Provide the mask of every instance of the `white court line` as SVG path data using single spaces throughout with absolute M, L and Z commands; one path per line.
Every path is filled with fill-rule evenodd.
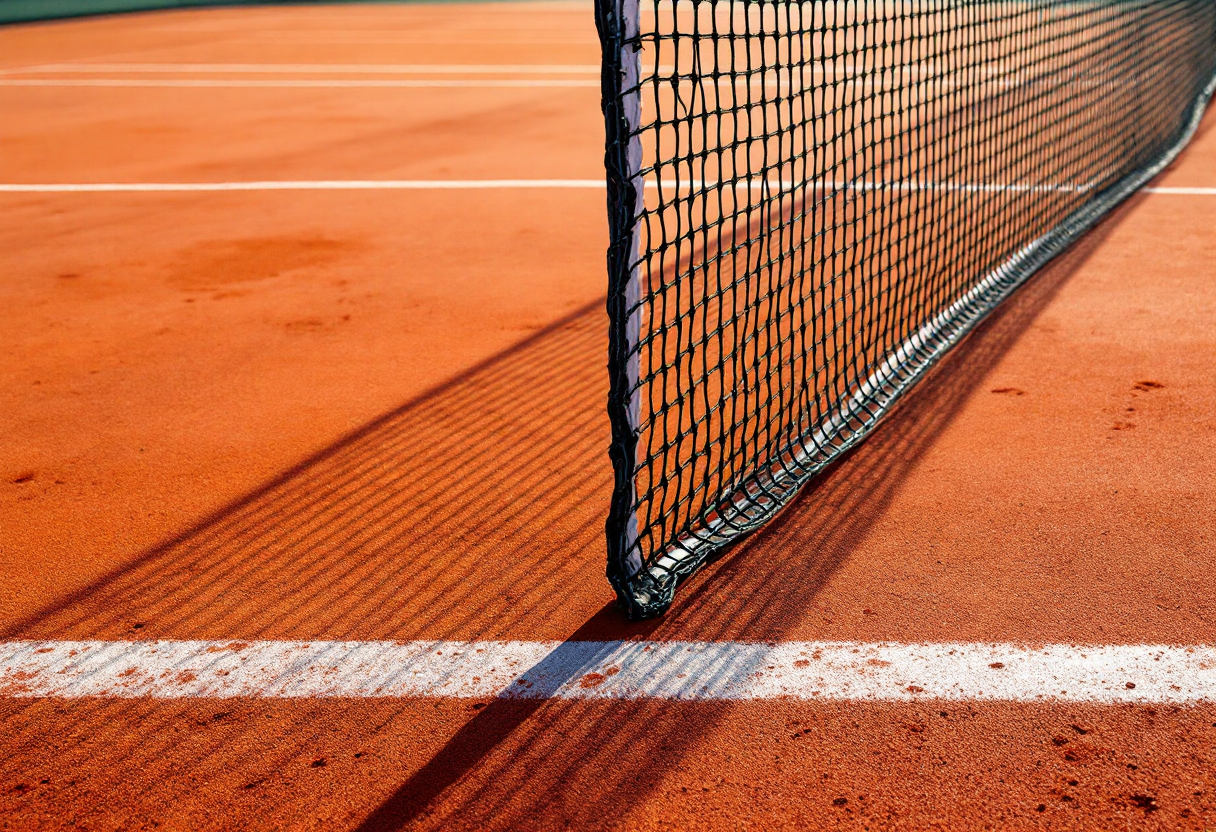
M 280 180 L 229 182 L 190 183 L 0 183 L 0 193 L 70 193 L 276 191 L 321 190 L 470 190 L 493 189 L 582 189 L 603 190 L 606 186 L 603 179 L 503 179 L 492 180 Z M 815 182 L 811 187 L 821 191 L 869 191 L 884 190 L 907 191 L 1023 192 L 1079 192 L 1093 189 L 1085 184 L 1053 185 L 1032 185 L 861 181 L 857 182 Z M 1216 195 L 1216 187 L 1144 187 L 1142 193 L 1180 195 Z M 723 185 L 738 190 L 791 189 L 792 181 L 743 180 Z M 679 188 L 714 189 L 720 184 L 691 180 L 683 183 L 664 179 L 660 184 L 649 180 L 644 184 L 649 190 Z
M 601 71 L 600 64 L 565 65 L 505 64 L 439 64 L 231 63 L 59 63 L 0 69 L 0 75 L 37 74 L 84 74 L 129 73 L 178 74 L 199 73 L 284 73 L 391 74 L 446 73 L 455 74 L 567 74 L 582 73 L 598 75 Z M 919 69 L 911 66 L 859 68 L 852 65 L 836 66 L 815 63 L 799 69 L 799 73 L 827 74 L 844 73 L 854 75 L 892 71 L 914 72 Z M 764 72 L 773 74 L 794 72 L 793 67 L 739 67 L 738 71 L 746 73 Z M 659 65 L 656 70 L 660 75 L 674 72 L 674 66 Z M 926 68 L 936 76 L 938 69 Z
M 462 80 L 427 79 L 299 80 L 259 80 L 237 79 L 213 80 L 181 79 L 148 80 L 134 79 L 0 79 L 0 87 L 108 87 L 117 88 L 152 87 L 175 88 L 555 88 L 576 87 L 599 88 L 599 80 L 583 79 L 506 79 Z
M 505 179 L 501 180 L 338 180 L 221 182 L 209 183 L 96 183 L 74 184 L 0 184 L 0 193 L 117 192 L 179 192 L 309 190 L 469 190 L 492 189 L 593 189 L 604 190 L 606 186 L 604 179 Z
M 140 73 L 171 74 L 193 73 L 206 74 L 315 74 L 328 72 L 338 74 L 592 74 L 598 76 L 601 70 L 600 65 L 523 65 L 383 64 L 298 64 L 242 63 L 215 64 L 201 63 L 114 63 L 110 64 L 52 64 L 0 69 L 0 76 L 59 73 L 64 74 Z
M 0 76 L 39 74 L 103 74 L 107 73 L 140 74 L 315 74 L 329 72 L 340 74 L 599 74 L 602 68 L 597 64 L 573 65 L 493 64 L 330 64 L 255 63 L 59 63 L 0 69 Z M 735 70 L 745 75 L 808 76 L 842 76 L 851 77 L 887 76 L 893 73 L 919 75 L 931 78 L 967 71 L 969 78 L 974 67 L 941 68 L 909 65 L 861 67 L 850 64 L 839 66 L 816 62 L 802 67 L 740 66 Z M 1012 73 L 997 66 L 983 71 L 985 77 L 1008 78 Z M 659 65 L 654 71 L 662 78 L 675 73 L 675 66 Z M 687 76 L 691 69 L 686 69 L 682 74 Z
M 1216 648 L 1211 646 L 1121 645 L 1076 646 L 1059 644 L 1031 647 L 1007 643 L 925 643 L 790 642 L 782 644 L 682 642 L 628 642 L 426 641 L 404 642 L 257 641 L 247 642 L 193 641 L 23 641 L 0 643 L 0 697 L 268 697 L 395 697 L 730 700 L 780 699 L 873 701 L 968 700 L 1184 704 L 1216 701 Z
M 1141 189 L 1141 192 L 1148 193 L 1174 195 L 1216 195 L 1216 187 L 1146 187 Z
M 44 78 L 11 78 L 0 78 L 0 87 L 72 88 L 77 87 L 110 88 L 416 88 L 597 88 L 602 84 L 598 79 L 482 79 L 472 80 L 450 79 L 216 79 Z M 702 85 L 719 89 L 779 91 L 784 94 L 807 93 L 814 91 L 809 87 L 795 87 L 785 81 L 748 77 L 740 79 L 720 79 Z M 868 90 L 890 92 L 897 87 L 865 78 L 848 78 L 840 83 L 859 84 Z M 1003 89 L 1020 86 L 1022 82 L 1002 81 L 997 84 Z M 693 82 L 685 80 L 680 85 L 691 88 Z M 662 83 L 661 87 L 665 94 L 669 87 Z

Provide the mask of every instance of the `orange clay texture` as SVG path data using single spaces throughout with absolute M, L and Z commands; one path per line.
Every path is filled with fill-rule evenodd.
M 0 631 L 5 639 L 575 639 L 965 641 L 1213 644 L 1216 630 L 1216 196 L 1139 194 L 1031 281 L 951 354 L 868 440 L 818 480 L 773 523 L 688 583 L 665 619 L 628 625 L 613 608 L 604 573 L 603 525 L 612 478 L 607 461 L 604 192 L 593 189 L 0 195 Z M 1216 828 L 1216 707 L 934 703 L 107 700 L 0 700 L 0 829 L 433 829 Z M 0 181 L 8 183 L 397 179 L 601 178 L 602 125 L 595 86 L 494 88 L 0 87 Z M 189 10 L 0 28 L 0 69 L 59 63 L 596 65 L 599 52 L 587 3 L 509 3 Z M 1216 187 L 1216 112 L 1156 185 Z

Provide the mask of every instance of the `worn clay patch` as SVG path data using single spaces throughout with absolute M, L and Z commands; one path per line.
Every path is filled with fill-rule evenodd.
M 228 285 L 263 280 L 291 271 L 324 265 L 336 261 L 359 247 L 357 243 L 317 236 L 291 237 L 287 236 L 205 241 L 180 250 L 176 265 L 170 270 L 168 282 L 177 288 L 187 291 L 206 290 Z
M 606 676 L 597 672 L 593 672 L 584 675 L 579 681 L 579 686 L 583 688 L 593 688 L 598 686 L 606 680 Z
M 586 674 L 579 679 L 579 686 L 583 688 L 593 688 L 598 686 L 612 676 L 616 675 L 620 672 L 620 668 L 616 667 L 609 667 L 603 673 L 593 672 Z

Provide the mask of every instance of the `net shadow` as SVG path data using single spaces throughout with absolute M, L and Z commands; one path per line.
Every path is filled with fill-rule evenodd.
M 602 525 L 611 473 L 603 459 L 603 321 L 598 306 L 583 309 L 495 359 L 379 420 L 95 585 L 13 627 L 6 638 L 564 638 L 567 643 L 626 638 L 780 640 L 888 506 L 908 473 L 1078 267 L 1131 208 L 1124 209 L 1030 282 L 975 331 L 863 445 L 836 464 L 767 528 L 736 547 L 687 585 L 679 605 L 663 620 L 629 624 L 598 595 L 573 588 L 602 585 Z M 421 767 L 365 785 L 349 823 L 363 830 L 465 826 L 492 829 L 611 826 L 659 789 L 664 775 L 682 767 L 734 706 L 729 703 L 612 702 L 495 699 L 476 711 Z M 48 761 L 48 739 L 38 728 L 39 703 L 7 699 L 0 706 L 6 756 L 0 773 L 33 781 L 44 771 L 90 770 L 90 793 L 108 795 L 109 806 L 173 806 L 201 783 L 224 780 L 234 771 L 255 787 L 269 769 L 307 753 L 341 711 L 368 707 L 347 702 L 299 702 L 288 719 L 247 721 L 215 733 L 193 704 L 121 700 L 83 700 L 56 705 L 55 729 L 66 738 L 92 732 L 90 744 L 62 743 Z M 403 731 L 425 724 L 424 702 L 375 703 L 373 731 Z M 264 818 L 305 811 L 295 791 L 261 795 L 256 811 Z M 189 737 L 190 778 L 180 777 L 182 728 Z M 271 710 L 273 703 L 245 703 L 239 708 Z
M 887 507 L 920 456 L 949 425 L 965 403 L 1066 282 L 1134 205 L 1134 199 L 1021 289 L 963 342 L 863 445 L 840 460 L 768 527 L 752 537 L 688 584 L 679 602 L 662 620 L 628 624 L 605 612 L 589 621 L 571 640 L 648 637 L 653 639 L 779 641 Z M 480 712 L 421 770 L 413 775 L 358 828 L 363 831 L 464 826 L 495 829 L 611 826 L 658 788 L 664 773 L 681 765 L 733 706 L 729 703 L 613 702 L 610 708 L 601 703 L 495 700 Z
M 602 513 L 611 476 L 603 459 L 603 323 L 600 303 L 578 311 L 488 363 L 381 418 L 297 466 L 255 492 L 53 606 L 7 628 L 3 638 L 57 638 L 380 639 L 496 637 L 522 622 L 563 620 L 564 586 L 601 579 Z
M 261 639 L 393 640 L 523 638 L 561 640 L 612 597 L 603 579 L 603 518 L 612 478 L 605 455 L 604 311 L 602 300 L 577 310 L 517 345 L 376 420 L 79 591 L 5 628 L 3 639 L 216 639 L 224 642 Z M 298 795 L 267 796 L 260 784 L 296 755 L 306 755 L 347 704 L 310 701 L 284 708 L 282 703 L 86 699 L 61 702 L 0 698 L 0 783 L 83 782 L 89 792 L 61 792 L 44 807 L 48 825 L 71 812 L 131 811 L 130 823 L 187 800 L 196 784 L 220 783 L 238 775 L 261 800 L 258 813 L 299 809 Z M 372 707 L 379 725 L 430 718 L 431 702 L 378 702 Z M 0 791 L 0 815 L 26 801 L 23 791 Z M 184 761 L 192 773 L 184 779 L 178 767 Z

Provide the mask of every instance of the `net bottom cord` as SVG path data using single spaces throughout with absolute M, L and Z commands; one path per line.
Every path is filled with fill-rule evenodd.
M 791 642 L 776 645 L 738 642 L 320 641 L 213 642 L 209 641 L 26 641 L 0 643 L 0 698 L 398 698 L 632 700 L 763 700 L 860 701 L 901 703 L 929 700 L 1196 704 L 1216 701 L 1216 647 L 1199 645 L 1045 645 L 1034 647 L 1008 643 L 933 643 Z
M 699 526 L 679 537 L 676 542 L 623 582 L 616 582 L 618 599 L 631 619 L 658 617 L 670 607 L 679 584 L 731 544 L 769 521 L 797 495 L 806 482 L 870 433 L 892 406 L 940 359 L 1008 296 L 1118 205 L 1162 171 L 1181 152 L 1196 131 L 1216 87 L 1215 75 L 1193 103 L 1176 142 L 1151 165 L 1136 171 L 1104 191 L 1037 239 L 1027 244 L 893 350 L 838 410 L 810 432 L 773 454 L 775 461 L 747 477 L 701 518 Z

